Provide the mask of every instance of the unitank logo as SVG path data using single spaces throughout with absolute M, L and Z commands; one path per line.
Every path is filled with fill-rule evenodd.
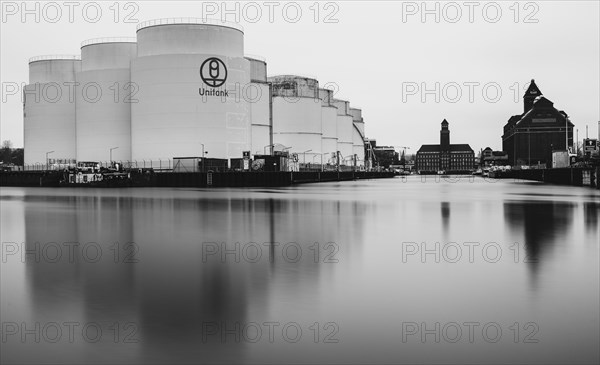
M 200 73 L 201 77 L 205 84 L 209 86 L 214 88 L 222 86 L 225 82 L 227 78 L 227 68 L 225 64 L 222 60 L 218 58 L 213 57 L 205 60 L 202 64 L 200 68 Z

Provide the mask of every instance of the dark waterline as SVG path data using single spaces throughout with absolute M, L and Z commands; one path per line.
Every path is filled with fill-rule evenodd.
M 453 182 L 434 177 L 316 184 L 276 189 L 72 189 L 2 188 L 0 197 L 3 255 L 1 277 L 1 311 L 3 326 L 2 363 L 45 363 L 216 363 L 599 363 L 600 322 L 599 283 L 600 192 L 591 189 L 511 182 L 461 179 Z M 53 324 L 57 324 L 64 335 L 53 343 Z M 76 325 L 71 341 L 65 322 Z M 102 328 L 102 335 L 93 343 L 95 327 Z M 81 328 L 87 325 L 90 333 L 82 334 Z

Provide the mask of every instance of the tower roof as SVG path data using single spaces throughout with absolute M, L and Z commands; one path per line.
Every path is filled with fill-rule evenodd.
M 530 84 L 523 97 L 536 97 L 542 95 L 542 93 L 536 84 L 534 80 L 535 79 L 532 79 Z
M 444 125 L 446 126 L 450 125 L 449 124 L 446 119 L 444 119 L 441 124 L 444 126 Z

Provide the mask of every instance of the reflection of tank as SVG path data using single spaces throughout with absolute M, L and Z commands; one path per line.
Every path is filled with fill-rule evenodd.
M 351 158 L 354 152 L 353 145 L 353 118 L 350 114 L 349 101 L 334 99 L 333 103 L 337 108 L 337 135 L 338 139 L 337 146 L 338 150 L 342 156 L 340 160 L 340 164 L 345 164 L 349 165 L 352 164 Z
M 75 74 L 81 69 L 81 62 L 77 56 L 40 56 L 30 59 L 29 66 L 29 85 L 25 86 L 24 93 L 24 164 L 31 164 L 39 163 L 46 164 L 46 157 L 62 161 L 74 161 L 76 157 L 76 121 L 75 98 Z
M 312 155 L 321 153 L 321 140 L 322 136 L 321 117 L 321 103 L 318 90 L 318 80 L 299 76 L 284 75 L 271 77 L 267 79 L 272 83 L 273 107 L 273 143 L 278 143 L 290 148 L 290 151 L 301 153 L 307 151 Z
M 136 55 L 136 49 L 135 38 L 106 38 L 83 41 L 81 50 L 82 58 L 81 72 L 76 74 L 81 92 L 77 92 L 77 160 L 89 160 L 106 161 L 111 158 L 118 161 L 131 161 L 131 105 L 135 100 L 135 88 L 130 82 L 130 62 Z M 98 89 L 101 93 L 96 97 Z
M 196 156 L 201 154 L 203 143 L 212 158 L 239 158 L 250 146 L 250 106 L 245 98 L 239 98 L 242 88 L 250 83 L 250 62 L 243 56 L 243 30 L 239 25 L 219 22 L 213 24 L 199 19 L 160 19 L 139 24 L 137 33 L 138 53 L 131 66 L 131 80 L 138 87 L 137 102 L 131 106 L 132 126 L 132 156 L 134 160 L 170 158 L 174 156 Z

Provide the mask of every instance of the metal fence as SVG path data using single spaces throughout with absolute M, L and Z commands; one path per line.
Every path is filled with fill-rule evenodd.
M 108 168 L 112 166 L 116 163 L 126 169 L 136 168 L 143 169 L 152 169 L 156 172 L 169 172 L 173 170 L 173 159 L 161 159 L 157 160 L 148 160 L 126 161 L 122 161 L 116 160 L 112 161 L 92 161 L 99 164 L 101 168 Z M 74 163 L 60 163 L 50 162 L 46 164 L 42 163 L 28 164 L 22 166 L 18 166 L 13 170 L 26 171 L 59 171 L 71 168 L 75 168 L 78 164 Z
M 110 161 L 92 161 L 98 164 L 102 168 L 107 168 L 114 167 L 115 163 L 120 165 L 124 169 L 151 169 L 155 172 L 174 172 L 174 166 L 173 159 L 158 159 L 158 160 Z M 288 169 L 292 171 L 304 171 L 308 172 L 331 171 L 365 171 L 363 166 L 342 165 L 338 166 L 332 163 L 304 163 L 296 161 L 291 156 L 288 160 Z M 46 164 L 42 163 L 28 164 L 21 166 L 11 166 L 10 171 L 61 171 L 76 168 L 77 164 L 73 162 L 55 162 L 51 160 Z M 213 165 L 208 159 L 205 163 L 199 170 L 219 172 L 230 171 L 242 171 L 242 167 L 233 158 L 228 169 L 221 166 Z

